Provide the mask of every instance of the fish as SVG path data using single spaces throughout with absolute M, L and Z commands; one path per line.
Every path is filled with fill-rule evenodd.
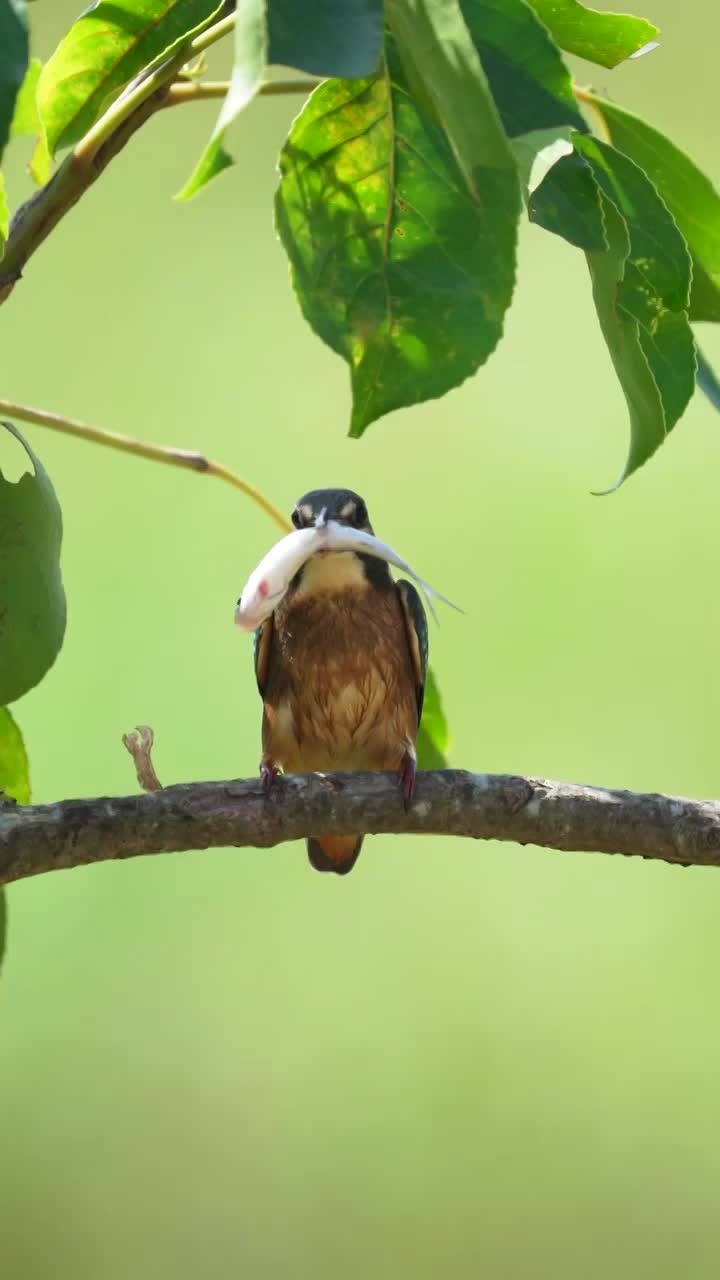
M 432 599 L 438 600 L 461 613 L 465 612 L 419 576 L 404 559 L 387 544 L 368 532 L 342 525 L 334 520 L 325 520 L 322 512 L 313 527 L 296 530 L 288 534 L 272 547 L 249 576 L 235 610 L 235 623 L 242 630 L 255 631 L 280 604 L 297 572 L 310 557 L 316 554 L 346 551 L 367 554 L 383 560 L 410 576 L 417 584 L 425 596 L 434 619 L 438 621 Z

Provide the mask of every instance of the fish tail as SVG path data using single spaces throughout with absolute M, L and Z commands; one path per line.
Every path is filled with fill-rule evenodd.
M 429 607 L 436 618 L 430 599 L 432 597 L 447 605 L 459 613 L 464 614 L 464 610 L 431 586 L 431 585 L 424 580 L 419 578 L 417 580 L 426 596 Z

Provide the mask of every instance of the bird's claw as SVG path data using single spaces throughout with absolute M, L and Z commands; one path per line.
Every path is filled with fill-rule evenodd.
M 278 768 L 268 761 L 263 759 L 260 764 L 260 775 L 263 791 L 268 795 L 276 779 L 280 772 Z
M 401 793 L 403 798 L 404 808 L 408 808 L 415 794 L 416 786 L 416 778 L 417 768 L 415 758 L 407 751 L 403 757 L 399 771 Z

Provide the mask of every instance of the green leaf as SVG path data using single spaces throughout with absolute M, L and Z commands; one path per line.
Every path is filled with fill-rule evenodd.
M 596 138 L 575 134 L 573 140 L 575 148 L 589 163 L 598 186 L 616 206 L 628 225 L 631 243 L 630 263 L 635 265 L 631 277 L 625 280 L 620 299 L 636 316 L 637 320 L 650 322 L 658 310 L 650 295 L 654 292 L 659 296 L 665 308 L 675 311 L 684 311 L 688 305 L 691 269 L 687 246 L 672 217 L 652 183 L 640 167 L 619 151 Z
M 600 195 L 609 250 L 587 253 L 587 259 L 592 281 L 594 301 L 603 333 L 629 409 L 631 432 L 630 450 L 624 470 L 615 487 L 646 461 L 665 439 L 681 412 L 672 393 L 667 392 L 661 369 L 657 361 L 659 379 L 651 369 L 647 339 L 638 321 L 619 301 L 632 251 L 628 225 L 611 200 Z M 657 317 L 663 353 L 681 367 L 691 366 L 693 374 L 692 338 L 686 321 L 675 313 L 658 311 Z
M 215 177 L 235 162 L 225 149 L 224 140 L 227 129 L 256 93 L 265 71 L 267 50 L 266 9 L 265 0 L 241 0 L 236 16 L 235 39 L 235 57 L 230 86 L 210 141 L 191 176 L 176 198 L 184 201 L 195 195 Z
M 447 118 L 454 149 L 435 122 L 421 114 L 409 93 L 389 41 L 389 68 L 371 81 L 329 81 L 314 92 L 293 127 L 280 159 L 282 179 L 276 202 L 277 228 L 291 261 L 293 281 L 305 317 L 318 334 L 350 364 L 354 403 L 350 434 L 360 436 L 369 423 L 392 410 L 444 394 L 474 372 L 498 344 L 513 290 L 519 189 L 515 163 L 492 107 L 470 69 L 463 72 L 450 43 L 445 51 L 458 72 L 458 85 L 447 67 L 435 68 L 433 88 L 455 100 Z M 467 120 L 456 121 L 465 103 Z
M 563 50 L 608 68 L 614 67 L 656 39 L 659 33 L 658 28 L 646 20 L 628 15 L 599 11 L 585 7 L 576 0 L 529 0 L 533 8 L 549 30 L 556 43 Z
M 574 152 L 559 159 L 550 169 L 544 179 L 530 197 L 528 208 L 529 220 L 564 238 L 572 244 L 587 250 L 602 251 L 606 246 L 599 191 L 590 167 L 582 157 Z
M 532 131 L 511 139 L 511 144 L 516 161 L 521 185 L 526 202 L 530 194 L 538 186 L 552 166 L 564 155 L 572 151 L 571 136 L 572 132 L 567 126 L 553 129 Z
M 685 409 L 695 387 L 695 348 L 687 313 L 690 285 L 690 260 L 687 246 L 673 219 L 649 178 L 630 158 L 608 144 L 586 135 L 574 134 L 575 155 L 559 160 L 530 199 L 529 217 L 587 251 L 595 302 L 603 333 L 628 404 L 631 423 L 631 443 L 627 462 L 618 484 L 646 461 L 663 441 Z M 603 251 L 603 223 L 609 249 Z
M 383 26 L 383 0 L 312 0 L 300 5 L 297 0 L 271 0 L 267 11 L 268 62 L 294 67 L 320 77 L 364 77 L 376 72 L 381 54 Z
M 29 764 L 21 733 L 9 710 L 0 706 L 0 792 L 12 798 L 19 804 L 30 804 Z
M 690 319 L 720 322 L 720 195 L 711 182 L 697 167 L 690 158 L 665 136 L 636 116 L 592 94 L 589 99 L 594 110 L 600 114 L 610 134 L 613 144 L 642 168 L 651 180 L 673 216 L 689 247 L 694 262 L 690 306 Z
M 8 708 L 0 707 L 0 801 L 3 793 L 20 804 L 29 804 L 30 798 L 29 765 L 21 733 Z M 0 967 L 5 953 L 7 926 L 6 902 L 4 890 L 0 886 Z
M 187 201 L 196 195 L 216 177 L 226 169 L 233 166 L 235 162 L 233 158 L 224 147 L 225 126 L 221 126 L 212 136 L 195 168 L 185 184 L 174 198 L 179 201 Z
M 691 269 L 688 248 L 672 217 L 648 177 L 631 159 L 600 140 L 575 134 L 574 145 L 590 164 L 597 184 L 623 220 L 628 246 L 614 298 L 614 308 L 619 322 L 627 319 L 630 329 L 621 324 L 624 348 L 633 347 L 632 359 L 622 361 L 626 376 L 619 374 L 631 412 L 631 447 L 622 480 L 648 459 L 682 415 L 695 389 L 696 355 L 687 313 Z M 640 405 L 637 386 L 645 381 L 636 371 L 635 341 L 646 361 L 654 390 L 645 406 Z M 606 325 L 602 327 L 615 361 Z M 607 206 L 602 206 L 607 224 Z
M 33 136 L 37 131 L 38 117 L 35 99 L 37 84 L 42 68 L 42 64 L 39 58 L 31 58 L 26 73 L 16 99 L 11 126 L 11 134 Z
M 0 173 L 0 261 L 3 255 L 4 245 L 8 237 L 9 225 L 9 211 L 6 198 L 4 180 L 2 173 Z
M 447 768 L 447 755 L 450 740 L 448 726 L 434 673 L 428 669 L 422 718 L 417 740 L 418 767 L 422 769 Z
M 458 0 L 386 0 L 387 16 L 395 36 L 406 77 L 401 72 L 390 41 L 388 55 L 391 73 L 401 91 L 407 92 L 406 78 L 410 73 L 411 87 L 419 80 L 457 158 L 471 194 L 480 200 L 477 182 L 488 169 L 497 170 L 499 180 L 504 177 L 506 206 L 518 216 L 520 209 L 519 187 L 514 172 L 514 157 L 504 130 L 481 62 L 463 17 Z
M 9 136 L 17 96 L 25 76 L 29 54 L 29 45 L 24 0 L 0 0 L 0 160 Z
M 695 388 L 696 356 L 687 311 L 690 291 L 691 265 L 687 246 L 672 217 L 644 172 L 630 159 L 609 145 L 589 136 L 574 135 L 574 145 L 591 165 L 597 185 L 615 205 L 627 225 L 630 247 L 622 280 L 618 285 L 617 304 L 639 323 L 639 340 L 661 397 L 665 419 L 665 430 L 669 431 L 684 411 Z M 641 449 L 642 461 L 650 454 Z
M 693 268 L 689 314 L 692 321 L 720 322 L 720 286 L 717 275 L 710 276 L 695 256 L 691 253 Z
M 720 412 L 720 380 L 700 348 L 697 347 L 697 384 L 714 407 Z
M 27 453 L 33 468 L 33 474 L 24 473 L 16 484 L 5 480 L 0 472 L 0 659 L 0 704 L 12 702 L 38 683 L 57 657 L 64 636 L 66 612 L 60 569 L 62 524 L 60 508 L 51 483 L 39 460 L 16 429 L 8 423 L 0 424 L 18 440 Z
M 38 185 L 44 185 L 50 176 L 51 162 L 44 126 L 38 110 L 36 98 L 38 81 L 42 70 L 42 63 L 38 58 L 32 58 L 17 98 L 11 130 L 13 135 L 35 137 L 37 140 L 30 166 L 30 174 Z
M 587 127 L 576 102 L 569 73 L 553 40 L 526 0 L 460 0 L 461 11 L 480 58 L 505 130 L 511 137 L 567 125 L 583 131 Z
M 71 28 L 42 70 L 37 87 L 37 105 L 46 129 L 49 151 L 54 155 L 57 149 L 74 144 L 87 132 L 136 75 L 157 58 L 168 53 L 217 12 L 219 0 L 101 0 L 85 12 Z

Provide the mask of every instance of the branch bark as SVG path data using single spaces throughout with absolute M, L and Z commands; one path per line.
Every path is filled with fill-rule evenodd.
M 64 161 L 46 185 L 33 194 L 17 211 L 12 220 L 3 258 L 0 262 L 0 305 L 9 297 L 27 262 L 63 218 L 93 184 L 110 162 L 125 146 L 136 131 L 163 105 L 168 87 L 163 87 L 142 103 L 131 117 L 124 121 L 113 135 L 98 151 L 90 163 L 80 162 L 73 151 Z
M 307 836 L 353 832 L 452 835 L 538 845 L 561 850 L 621 853 L 683 865 L 720 866 L 720 802 L 597 788 L 522 776 L 480 775 L 457 770 L 419 772 L 416 797 L 407 811 L 403 808 L 395 774 L 291 775 L 279 778 L 267 797 L 258 779 L 174 785 L 151 794 L 74 800 L 24 808 L 6 800 L 0 803 L 0 884 L 45 872 L 145 854 L 235 846 L 268 847 Z
M 231 32 L 235 22 L 235 13 L 230 13 L 203 31 L 166 60 L 140 76 L 134 84 L 126 89 L 74 148 L 47 183 L 17 210 L 12 220 L 0 267 L 0 305 L 9 297 L 27 262 L 61 220 L 94 183 L 113 158 L 122 150 L 136 131 L 164 105 L 172 82 L 188 60 Z

